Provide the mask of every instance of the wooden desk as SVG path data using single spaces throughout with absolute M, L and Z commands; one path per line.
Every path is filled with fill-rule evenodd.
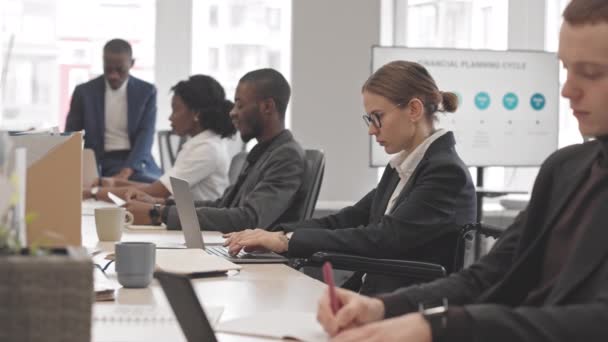
M 255 313 L 276 310 L 310 312 L 316 312 L 317 302 L 325 288 L 324 284 L 284 265 L 243 265 L 241 272 L 233 272 L 226 276 L 194 279 L 193 284 L 201 302 L 207 307 L 222 306 L 224 310 L 220 320 L 226 320 Z M 117 336 L 122 341 L 186 341 L 178 327 L 172 327 L 159 330 L 153 326 L 143 327 L 139 330 L 132 327 L 122 327 L 112 330 L 94 321 L 93 328 L 93 341 L 115 341 Z M 117 290 L 116 301 L 112 304 L 103 303 L 98 305 L 156 305 L 168 309 L 168 304 L 162 290 L 155 280 L 147 289 L 121 289 Z M 182 232 L 168 231 L 123 232 L 122 241 L 183 242 Z M 96 234 L 93 216 L 83 216 L 83 244 L 87 247 L 96 247 L 108 251 L 113 251 L 113 243 L 99 243 Z M 261 341 L 263 340 L 234 335 L 218 334 L 219 341 Z M 220 233 L 210 232 L 204 235 L 205 241 L 219 242 L 221 238 Z M 115 279 L 114 269 L 110 267 L 108 276 Z M 103 259 L 100 254 L 96 260 Z

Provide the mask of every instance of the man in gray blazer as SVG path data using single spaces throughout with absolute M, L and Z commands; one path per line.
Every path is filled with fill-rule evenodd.
M 296 216 L 298 203 L 294 203 L 295 196 L 301 186 L 306 166 L 304 150 L 294 139 L 290 131 L 285 128 L 284 118 L 290 95 L 290 86 L 284 77 L 275 69 L 260 69 L 248 73 L 241 78 L 236 90 L 234 109 L 229 113 L 244 142 L 255 138 L 258 143 L 249 153 L 237 181 L 226 190 L 221 198 L 214 201 L 199 201 L 195 203 L 198 217 L 202 230 L 212 230 L 226 232 L 240 231 L 248 228 L 272 226 L 280 222 L 299 220 Z M 165 223 L 169 229 L 181 229 L 175 205 L 169 201 L 166 205 L 157 205 L 134 201 L 130 201 L 125 207 L 135 215 L 135 224 L 156 224 Z

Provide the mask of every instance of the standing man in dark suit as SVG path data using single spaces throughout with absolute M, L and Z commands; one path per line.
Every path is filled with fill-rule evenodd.
M 597 138 L 592 141 L 559 149 L 546 159 L 538 174 L 527 209 L 518 216 L 489 254 L 467 269 L 451 276 L 424 285 L 409 287 L 375 298 L 368 298 L 343 290 L 338 290 L 338 299 L 343 306 L 335 315 L 330 308 L 329 294 L 325 294 L 319 303 L 318 319 L 331 335 L 337 335 L 333 341 L 482 341 L 505 342 L 522 341 L 537 342 L 608 341 L 608 181 L 608 38 L 608 2 L 604 0 L 572 0 L 564 11 L 564 22 L 560 31 L 559 57 L 568 73 L 561 94 L 568 99 L 582 135 Z
M 226 232 L 232 232 L 258 226 L 267 226 L 282 222 L 294 220 L 299 204 L 295 202 L 296 195 L 301 186 L 306 166 L 304 156 L 304 150 L 285 127 L 285 115 L 291 92 L 289 84 L 282 74 L 273 69 L 260 69 L 249 72 L 241 78 L 236 90 L 234 107 L 230 113 L 234 126 L 239 130 L 242 140 L 246 142 L 256 138 L 257 143 L 248 154 L 247 159 L 235 183 L 226 189 L 222 197 L 214 201 L 199 201 L 195 203 L 201 230 L 212 230 Z M 134 200 L 127 203 L 126 208 L 134 214 L 136 224 L 156 224 L 165 223 L 169 229 L 177 229 L 181 228 L 175 205 L 170 201 L 165 205 L 155 205 Z
M 90 148 L 94 150 L 102 176 L 118 178 L 150 183 L 160 177 L 160 171 L 151 154 L 151 149 L 154 137 L 156 114 L 156 88 L 151 84 L 128 74 L 134 63 L 131 45 L 123 39 L 114 39 L 107 42 L 103 49 L 103 58 L 104 74 L 75 88 L 65 126 L 66 131 L 85 131 L 85 148 Z

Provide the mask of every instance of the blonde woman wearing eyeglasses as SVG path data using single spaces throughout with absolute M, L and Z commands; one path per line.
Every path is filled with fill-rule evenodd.
M 434 128 L 438 112 L 454 112 L 457 107 L 457 96 L 453 93 L 439 91 L 435 82 L 423 66 L 414 62 L 394 61 L 383 66 L 366 81 L 362 88 L 363 105 L 367 114 L 363 116 L 368 126 L 368 132 L 390 154 L 395 154 L 386 168 L 379 184 L 357 203 L 327 217 L 262 229 L 247 230 L 226 235 L 230 252 L 235 254 L 242 250 L 268 249 L 294 257 L 307 257 L 318 251 L 329 251 L 375 258 L 404 259 L 440 263 L 450 272 L 453 264 L 454 250 L 459 228 L 476 220 L 476 207 L 475 189 L 467 168 L 455 150 L 455 140 L 452 132 Z M 407 280 L 370 275 L 365 277 L 361 291 L 369 294 L 388 291 L 407 284 Z

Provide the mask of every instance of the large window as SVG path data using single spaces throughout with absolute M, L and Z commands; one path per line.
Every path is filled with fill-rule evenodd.
M 147 80 L 153 81 L 154 50 L 155 0 L 0 0 L 0 39 L 3 70 L 6 65 L 6 72 L 3 77 L 0 126 L 5 129 L 45 128 L 55 126 L 63 127 L 72 91 L 76 85 L 102 74 L 102 46 L 108 40 L 114 38 L 124 38 L 132 44 L 136 61 L 132 74 Z
M 279 70 L 289 80 L 290 73 L 291 1 L 283 0 L 200 0 L 193 2 L 193 38 L 192 49 L 193 53 L 192 72 L 210 74 L 219 80 L 225 88 L 228 97 L 232 98 L 239 79 L 247 72 L 258 68 L 269 67 Z
M 397 35 L 397 37 L 405 37 L 405 41 L 395 41 L 399 45 L 406 45 L 412 47 L 442 47 L 488 49 L 496 49 L 503 50 L 507 48 L 507 23 L 508 1 L 480 0 L 396 0 L 401 3 L 396 8 L 404 9 L 401 13 L 397 13 L 395 17 L 398 27 L 406 30 L 405 35 Z M 404 21 L 406 25 L 400 25 L 399 21 Z

